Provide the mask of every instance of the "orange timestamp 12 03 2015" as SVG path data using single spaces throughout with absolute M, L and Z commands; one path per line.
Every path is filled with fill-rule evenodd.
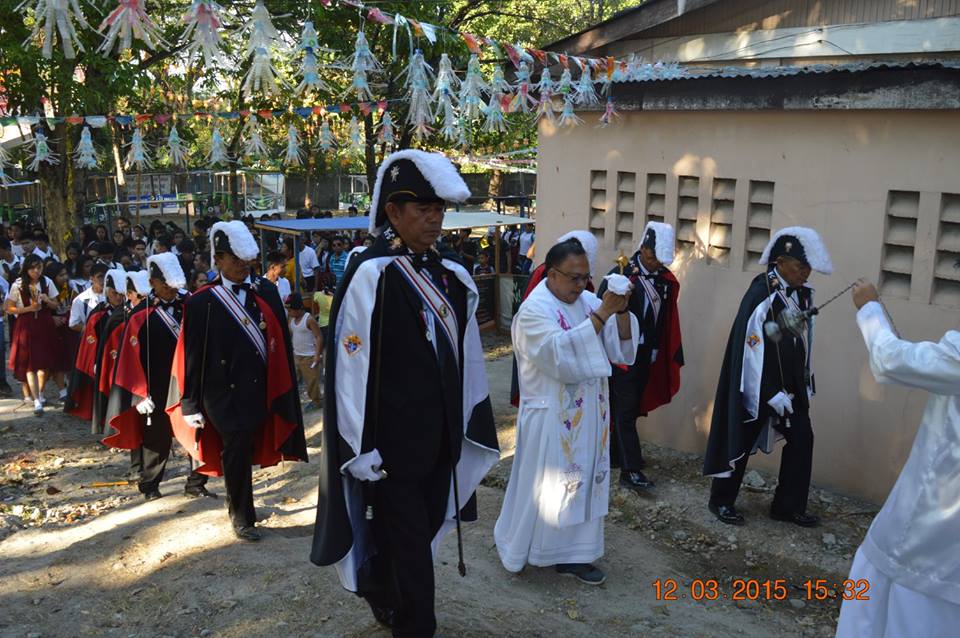
M 715 579 L 693 579 L 687 588 L 672 578 L 654 580 L 652 584 L 656 600 L 669 601 L 688 599 L 696 601 L 737 600 L 787 600 L 789 596 L 786 579 L 767 580 L 755 579 L 732 579 L 728 589 Z M 870 583 L 865 579 L 855 580 L 846 580 L 834 583 L 826 579 L 810 579 L 803 582 L 800 587 L 802 599 L 822 601 L 840 596 L 844 600 L 869 600 Z

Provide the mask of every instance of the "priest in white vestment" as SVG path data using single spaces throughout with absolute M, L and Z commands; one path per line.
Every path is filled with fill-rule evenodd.
M 898 384 L 927 391 L 930 395 L 911 451 L 899 477 L 856 554 L 849 578 L 857 583 L 852 596 L 843 602 L 837 630 L 837 638 L 944 638 L 960 636 L 960 332 L 948 331 L 938 343 L 928 342 L 913 343 L 897 338 L 872 284 L 860 280 L 852 293 L 858 310 L 857 319 L 868 350 L 872 372 L 879 382 Z
M 632 365 L 640 340 L 638 319 L 626 309 L 632 284 L 623 275 L 608 275 L 608 290 L 602 301 L 584 289 L 590 278 L 588 259 L 580 241 L 572 239 L 553 246 L 545 257 L 547 274 L 521 305 L 512 323 L 512 338 L 519 369 L 520 399 L 516 436 L 516 452 L 502 510 L 495 528 L 496 544 L 503 566 L 516 573 L 526 565 L 555 566 L 559 573 L 574 576 L 589 584 L 601 584 L 605 579 L 603 572 L 591 564 L 604 553 L 603 522 L 608 510 L 610 461 L 609 456 L 610 421 L 608 383 L 612 363 Z

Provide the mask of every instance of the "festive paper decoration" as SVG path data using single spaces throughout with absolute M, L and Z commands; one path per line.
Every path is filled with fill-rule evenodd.
M 583 123 L 582 119 L 578 117 L 574 111 L 574 96 L 569 94 L 564 99 L 564 106 L 558 120 L 559 126 L 567 126 L 574 127 Z
M 509 92 L 512 87 L 505 79 L 501 67 L 497 66 L 494 71 L 490 86 L 490 95 L 489 102 L 484 112 L 485 116 L 483 130 L 488 133 L 499 132 L 506 132 L 507 128 L 504 111 L 504 100 L 509 104 L 510 98 L 505 94 Z
M 511 104 L 511 111 L 518 111 L 524 113 L 529 112 L 530 108 L 537 105 L 537 100 L 530 94 L 531 76 L 529 65 L 526 60 L 521 60 L 519 66 L 517 76 L 516 93 Z
M 321 125 L 320 134 L 320 148 L 324 151 L 329 151 L 334 147 L 335 143 L 334 137 L 327 120 L 324 120 Z
M 565 97 L 569 94 L 574 91 L 571 72 L 569 68 L 564 68 L 559 81 L 556 87 L 556 94 Z
M 365 146 L 361 130 L 356 116 L 352 116 L 348 128 L 350 143 L 349 148 L 349 152 L 355 154 L 363 156 L 365 150 Z
M 472 54 L 469 59 L 466 75 L 460 89 L 459 100 L 462 115 L 469 119 L 477 119 L 483 114 L 484 110 L 483 94 L 488 91 L 488 86 L 481 73 L 479 60 L 477 54 Z
M 270 55 L 270 48 L 274 42 L 278 41 L 279 33 L 273 24 L 269 13 L 261 0 L 258 0 L 249 20 L 241 29 L 240 33 L 249 33 L 249 38 L 245 54 L 253 58 L 250 68 L 243 83 L 242 90 L 244 96 L 249 99 L 253 93 L 262 91 L 270 96 L 279 91 L 278 84 L 279 75 L 272 62 Z
M 299 71 L 302 79 L 295 92 L 298 95 L 308 90 L 326 92 L 331 92 L 331 87 L 319 77 L 318 65 L 316 54 L 320 49 L 317 32 L 312 22 L 306 21 L 301 34 L 300 48 L 304 57 Z
M 86 51 L 78 37 L 74 21 L 85 28 L 91 28 L 81 9 L 79 0 L 36 0 L 33 6 L 34 27 L 24 45 L 38 37 L 42 31 L 42 56 L 46 59 L 51 59 L 55 30 L 59 35 L 65 59 L 75 59 L 77 50 Z M 26 0 L 16 8 L 20 11 L 30 0 Z
M 459 138 L 461 133 L 460 128 L 460 122 L 451 100 L 447 99 L 441 103 L 442 113 L 442 126 L 440 132 L 443 137 L 449 141 L 453 141 Z
M 389 112 L 384 112 L 381 119 L 380 128 L 378 134 L 378 141 L 391 147 L 395 142 L 395 132 L 392 117 Z
M 413 130 L 413 137 L 419 141 L 433 133 L 429 125 L 434 119 L 431 101 L 430 81 L 433 75 L 432 68 L 425 62 L 421 49 L 416 49 L 403 73 L 406 77 L 404 82 L 410 102 L 407 119 L 407 123 L 411 125 Z
M 176 167 L 181 167 L 186 166 L 187 155 L 186 150 L 179 135 L 176 125 L 174 123 L 171 127 L 167 140 L 167 148 L 168 158 L 171 164 Z
M 127 169 L 134 167 L 141 172 L 145 168 L 150 168 L 152 164 L 148 157 L 146 150 L 146 145 L 143 139 L 141 128 L 137 127 L 133 133 L 131 141 L 128 145 L 129 149 L 125 164 Z
M 291 123 L 287 130 L 287 142 L 286 153 L 284 159 L 284 164 L 288 166 L 300 166 L 302 163 L 302 156 L 297 129 Z
M 244 157 L 250 158 L 261 159 L 265 158 L 267 154 L 267 148 L 261 136 L 260 127 L 257 115 L 251 114 L 244 128 L 243 153 Z
M 219 128 L 214 128 L 211 135 L 210 149 L 206 159 L 207 164 L 212 167 L 223 165 L 229 163 L 230 159 L 227 147 Z
M 33 135 L 33 140 L 30 157 L 30 161 L 27 167 L 29 170 L 36 171 L 39 167 L 40 163 L 46 163 L 50 165 L 57 165 L 60 163 L 58 154 L 54 153 L 49 144 L 48 139 L 45 134 L 40 131 L 35 131 Z
M 222 7 L 211 0 L 194 0 L 190 8 L 182 19 L 187 25 L 181 37 L 185 40 L 189 40 L 190 44 L 185 49 L 191 59 L 199 53 L 203 56 L 205 69 L 209 70 L 217 67 L 221 60 L 221 39 L 219 31 L 222 21 L 221 17 Z
M 579 81 L 575 89 L 575 103 L 578 105 L 593 105 L 599 103 L 599 98 L 596 93 L 589 64 L 585 64 L 583 68 Z
M 104 20 L 99 27 L 99 32 L 103 34 L 106 27 L 105 39 L 97 51 L 108 57 L 119 39 L 119 51 L 126 51 L 132 49 L 132 41 L 134 37 L 142 41 L 150 50 L 156 50 L 156 44 L 169 46 L 163 38 L 160 27 L 146 14 L 146 0 L 120 0 L 117 6 Z
M 607 100 L 605 110 L 599 119 L 598 128 L 606 128 L 616 119 L 620 117 L 616 111 L 614 102 L 612 97 L 608 97 Z
M 434 99 L 440 105 L 445 95 L 449 97 L 455 96 L 457 90 L 461 83 L 454 70 L 448 54 L 443 53 L 440 60 L 437 73 L 434 94 Z
M 542 71 L 540 80 L 537 86 L 539 97 L 539 101 L 537 109 L 536 118 L 538 121 L 545 118 L 550 122 L 554 122 L 556 113 L 553 101 L 554 91 L 554 83 L 550 72 L 549 67 L 544 67 Z
M 354 92 L 359 100 L 371 100 L 372 96 L 366 73 L 379 71 L 381 66 L 372 53 L 362 29 L 357 35 L 354 52 L 347 61 L 353 73 L 353 77 L 350 88 L 344 95 Z
M 92 141 L 91 134 L 89 125 L 82 129 L 79 143 L 74 153 L 74 165 L 78 168 L 90 170 L 97 168 L 97 161 L 95 148 Z
M 7 175 L 6 170 L 11 164 L 11 160 L 9 152 L 0 144 L 0 184 L 7 184 L 11 182 L 11 178 Z

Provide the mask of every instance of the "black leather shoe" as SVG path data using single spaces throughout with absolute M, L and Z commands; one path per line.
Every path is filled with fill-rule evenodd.
M 735 525 L 745 525 L 745 518 L 736 510 L 734 506 L 721 505 L 717 505 L 710 503 L 708 506 L 709 511 L 714 514 L 719 521 L 726 524 Z
M 813 515 L 809 515 L 803 512 L 791 514 L 781 514 L 771 511 L 770 518 L 777 521 L 790 522 L 802 527 L 808 527 L 806 528 L 817 527 L 820 523 L 820 517 Z
M 217 499 L 218 495 L 207 490 L 206 486 L 200 486 L 198 487 L 189 487 L 184 489 L 184 495 L 189 498 L 197 498 L 204 497 Z
M 143 493 L 146 501 L 150 501 L 158 499 L 162 497 L 162 494 L 157 489 L 153 489 Z
M 369 604 L 374 617 L 378 623 L 387 628 L 393 628 L 395 624 L 395 611 L 391 609 L 377 606 L 368 601 Z
M 572 564 L 556 564 L 555 571 L 559 574 L 573 576 L 585 584 L 597 586 L 603 584 L 606 579 L 605 573 L 601 570 L 591 564 L 583 563 L 574 563 Z
M 253 526 L 234 527 L 235 535 L 240 539 L 249 542 L 258 542 L 262 537 L 259 531 Z
M 641 472 L 621 472 L 619 482 L 619 486 L 636 491 L 646 490 L 653 487 L 654 483 L 650 480 Z

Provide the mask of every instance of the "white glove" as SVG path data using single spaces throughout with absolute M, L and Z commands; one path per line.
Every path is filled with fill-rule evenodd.
M 629 294 L 633 287 L 629 279 L 622 275 L 615 273 L 604 276 L 604 278 L 607 282 L 608 286 L 607 289 L 615 294 L 623 296 Z
M 381 469 L 383 461 L 378 450 L 374 449 L 373 451 L 361 454 L 348 463 L 345 467 L 354 478 L 363 481 L 377 481 L 387 477 L 386 471 Z
M 768 405 L 770 405 L 779 416 L 783 417 L 786 413 L 793 414 L 792 401 L 794 395 L 781 391 L 768 400 Z
M 200 429 L 204 427 L 205 423 L 203 415 L 198 413 L 199 414 L 188 415 L 184 415 L 184 420 L 189 427 L 196 429 Z
M 135 406 L 137 412 L 142 415 L 152 414 L 154 411 L 156 406 L 150 397 L 147 397 Z

